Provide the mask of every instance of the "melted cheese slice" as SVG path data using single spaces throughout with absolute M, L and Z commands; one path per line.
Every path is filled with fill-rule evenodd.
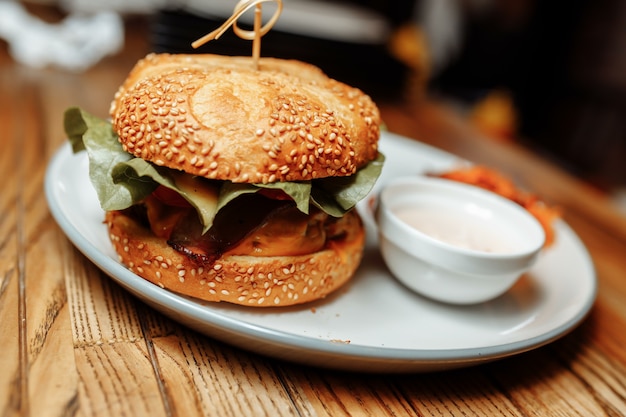
M 326 234 L 324 222 L 327 215 L 323 211 L 311 216 L 307 216 L 296 210 L 294 210 L 286 215 L 274 218 L 254 230 L 238 244 L 224 254 L 231 255 L 268 256 L 295 256 L 314 253 L 323 249 L 326 243 Z
M 219 192 L 219 188 L 204 179 L 181 172 L 173 175 L 174 181 L 179 190 L 181 195 L 197 209 L 207 229 L 210 225 L 217 212 Z

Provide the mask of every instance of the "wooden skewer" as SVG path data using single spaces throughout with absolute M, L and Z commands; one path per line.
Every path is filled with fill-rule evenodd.
M 260 3 L 255 6 L 254 29 L 254 34 L 252 55 L 253 59 L 254 67 L 257 71 L 259 67 L 260 50 L 261 42 L 261 36 L 262 12 L 262 4 Z
M 267 33 L 273 26 L 277 20 L 282 10 L 282 0 L 241 0 L 235 7 L 233 14 L 220 27 L 195 41 L 191 44 L 194 49 L 199 47 L 212 40 L 217 39 L 232 25 L 235 34 L 241 38 L 253 41 L 252 54 L 253 62 L 255 69 L 259 69 L 259 65 L 261 42 L 261 37 Z M 252 31 L 244 30 L 238 27 L 236 21 L 248 10 L 253 6 L 255 6 L 254 26 Z M 262 26 L 262 3 L 272 1 L 277 4 L 277 9 L 274 14 L 266 24 Z

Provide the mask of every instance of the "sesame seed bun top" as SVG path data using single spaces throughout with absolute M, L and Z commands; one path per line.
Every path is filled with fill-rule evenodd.
M 299 61 L 261 58 L 257 71 L 250 57 L 229 57 L 217 55 L 184 55 L 152 54 L 139 61 L 117 93 L 111 107 L 113 125 L 125 149 L 136 156 L 162 165 L 204 177 L 246 183 L 264 183 L 282 181 L 298 181 L 324 177 L 350 175 L 377 156 L 380 118 L 379 111 L 371 99 L 361 91 L 328 77 L 317 67 Z

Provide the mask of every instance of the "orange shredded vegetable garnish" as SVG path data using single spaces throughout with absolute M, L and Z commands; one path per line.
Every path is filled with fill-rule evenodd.
M 445 178 L 461 182 L 478 186 L 496 193 L 520 205 L 530 212 L 540 223 L 545 231 L 546 237 L 544 248 L 550 246 L 554 241 L 556 235 L 552 226 L 554 221 L 561 216 L 561 211 L 559 208 L 547 205 L 534 194 L 520 190 L 512 180 L 495 170 L 481 165 L 458 169 L 438 174 L 439 177 Z

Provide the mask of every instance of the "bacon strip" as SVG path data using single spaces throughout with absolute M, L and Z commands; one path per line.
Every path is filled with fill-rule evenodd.
M 178 251 L 182 252 L 198 263 L 211 264 L 225 252 L 237 245 L 253 231 L 258 228 L 271 217 L 272 213 L 286 210 L 289 206 L 293 206 L 292 202 L 284 200 L 275 200 L 250 194 L 241 196 L 229 203 L 228 207 L 219 211 L 212 226 L 206 234 L 202 235 L 202 227 L 196 215 L 184 216 L 174 227 L 167 243 Z

